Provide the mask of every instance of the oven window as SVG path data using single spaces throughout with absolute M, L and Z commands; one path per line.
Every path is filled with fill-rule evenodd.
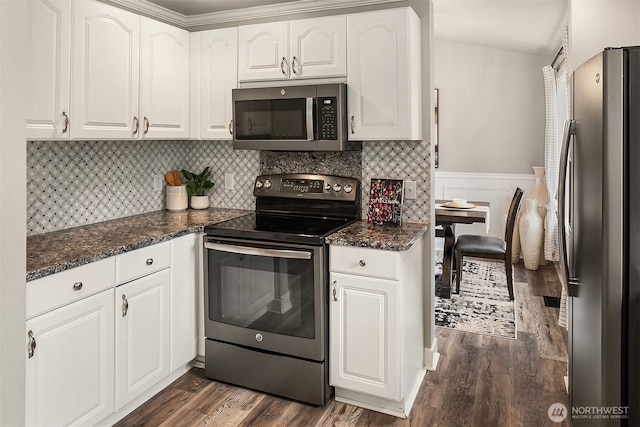
M 209 275 L 209 318 L 214 321 L 261 331 L 304 338 L 315 338 L 314 307 L 314 272 L 313 259 L 297 259 L 240 254 L 209 249 L 208 253 Z
M 259 100 L 235 101 L 235 114 L 236 119 L 235 128 L 237 140 L 285 140 L 289 139 L 302 140 L 307 140 L 306 115 L 306 98 L 295 98 L 293 99 Z

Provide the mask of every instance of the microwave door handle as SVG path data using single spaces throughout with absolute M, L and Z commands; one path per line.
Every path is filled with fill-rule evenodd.
M 307 137 L 306 139 L 310 141 L 314 139 L 313 118 L 313 110 L 314 98 L 310 97 L 306 97 L 306 131 Z
M 560 168 L 559 167 L 560 177 L 560 181 L 558 189 L 558 214 L 559 225 L 558 230 L 559 238 L 561 271 L 563 275 L 563 280 L 566 284 L 569 291 L 569 295 L 573 296 L 574 286 L 572 286 L 574 281 L 573 274 L 573 268 L 569 265 L 568 252 L 567 231 L 565 227 L 568 211 L 566 203 L 566 185 L 573 182 L 567 180 L 567 176 L 570 150 L 572 137 L 576 135 L 576 121 L 571 119 L 566 121 L 563 136 L 563 143 L 561 151 Z
M 222 244 L 206 242 L 204 245 L 205 248 L 225 252 L 246 255 L 250 255 L 281 258 L 296 259 L 304 259 L 309 260 L 312 256 L 311 252 L 304 251 L 286 250 L 274 249 L 254 248 L 234 245 Z

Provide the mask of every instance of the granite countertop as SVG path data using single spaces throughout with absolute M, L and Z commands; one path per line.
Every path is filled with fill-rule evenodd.
M 95 261 L 191 233 L 202 231 L 206 226 L 249 214 L 254 211 L 244 210 L 212 208 L 204 210 L 190 210 L 174 212 L 164 210 L 93 224 L 27 237 L 27 271 L 26 280 L 29 281 Z
M 327 238 L 327 242 L 334 245 L 363 247 L 386 250 L 397 251 L 403 251 L 408 249 L 427 231 L 430 225 L 422 223 L 404 223 L 401 227 L 391 226 L 375 226 L 363 220 L 355 223 L 331 235 Z

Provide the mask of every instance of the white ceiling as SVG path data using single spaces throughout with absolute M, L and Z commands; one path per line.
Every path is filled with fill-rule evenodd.
M 554 55 L 560 46 L 560 34 L 565 21 L 568 0 L 432 0 L 434 5 L 434 36 L 439 39 L 541 55 Z M 214 13 L 255 7 L 294 2 L 301 4 L 306 0 L 146 0 L 150 2 L 186 16 Z

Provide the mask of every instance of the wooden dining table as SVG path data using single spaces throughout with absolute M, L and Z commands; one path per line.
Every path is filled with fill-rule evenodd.
M 435 214 L 436 225 L 442 226 L 442 230 L 436 230 L 436 237 L 444 237 L 443 268 L 441 282 L 436 284 L 435 292 L 437 296 L 444 298 L 450 298 L 452 278 L 455 268 L 454 264 L 455 228 L 455 224 L 487 223 L 489 215 L 488 210 L 470 209 L 454 209 L 441 206 L 442 204 L 451 201 L 436 199 Z M 470 201 L 473 205 L 489 207 L 489 203 L 481 201 Z

